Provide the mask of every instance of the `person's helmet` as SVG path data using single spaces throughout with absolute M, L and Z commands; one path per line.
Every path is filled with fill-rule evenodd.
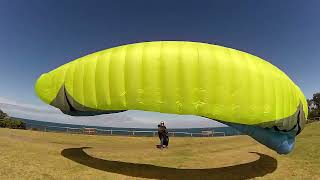
M 162 125 L 164 125 L 164 122 L 162 121 L 159 123 Z

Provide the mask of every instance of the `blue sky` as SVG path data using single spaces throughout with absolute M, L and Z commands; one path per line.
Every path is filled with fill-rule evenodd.
M 180 40 L 205 42 L 230 47 L 251 53 L 267 60 L 285 72 L 302 90 L 309 99 L 313 93 L 320 91 L 319 69 L 320 65 L 320 1 L 315 0 L 301 1 L 291 0 L 245 1 L 232 0 L 216 1 L 142 1 L 100 1 L 94 0 L 88 1 L 20 0 L 0 0 L 0 7 L 0 97 L 37 105 L 44 105 L 36 96 L 34 92 L 34 84 L 38 76 L 74 59 L 97 51 L 124 44 L 144 41 L 167 40 Z

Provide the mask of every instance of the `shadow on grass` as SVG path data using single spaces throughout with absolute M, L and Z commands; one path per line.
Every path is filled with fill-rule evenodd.
M 145 178 L 164 179 L 170 180 L 177 179 L 208 179 L 212 180 L 217 179 L 247 179 L 256 177 L 260 177 L 265 175 L 271 173 L 276 170 L 277 166 L 277 160 L 267 155 L 254 152 L 250 152 L 256 154 L 260 156 L 258 160 L 244 164 L 235 165 L 233 166 L 216 168 L 204 169 L 183 169 L 164 167 L 147 164 L 140 164 L 117 161 L 106 160 L 93 157 L 82 150 L 91 147 L 82 147 L 80 148 L 70 148 L 62 150 L 61 155 L 73 161 L 89 167 L 108 172 L 120 174 L 128 176 Z

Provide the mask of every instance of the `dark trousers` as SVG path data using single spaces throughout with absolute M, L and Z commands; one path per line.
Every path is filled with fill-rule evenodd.
M 167 137 L 161 137 L 160 141 L 162 142 L 160 142 L 162 147 L 164 145 L 167 146 L 168 146 L 169 140 L 169 138 Z

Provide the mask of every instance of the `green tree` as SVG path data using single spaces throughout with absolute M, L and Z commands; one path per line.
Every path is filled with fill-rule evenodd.
M 308 104 L 309 111 L 308 118 L 319 117 L 320 117 L 320 92 L 313 94 L 313 98 L 307 100 Z
M 0 111 L 0 119 L 3 119 L 8 118 L 8 115 L 1 110 Z
M 320 108 L 320 92 L 313 94 L 313 99 L 312 100 L 314 104 L 316 107 L 315 107 L 318 111 Z
M 26 125 L 23 121 L 15 119 L 14 119 L 10 117 L 5 113 L 1 110 L 0 111 L 0 127 L 3 128 L 21 129 L 26 129 Z
M 311 99 L 307 99 L 308 108 L 309 112 L 313 109 L 313 100 Z

